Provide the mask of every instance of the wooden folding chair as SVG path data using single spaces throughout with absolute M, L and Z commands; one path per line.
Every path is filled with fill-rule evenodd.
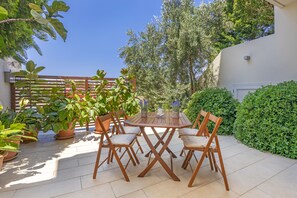
M 200 129 L 202 124 L 201 122 L 201 118 L 203 118 L 203 119 L 202 123 L 204 121 L 206 117 L 208 117 L 210 113 L 203 110 L 201 110 L 198 114 L 196 119 L 192 127 L 193 128 L 183 128 L 178 130 L 179 134 L 179 137 L 186 135 L 195 135 L 193 136 L 200 135 L 207 135 L 209 132 L 207 128 L 207 126 L 204 130 L 204 131 L 198 130 Z
M 123 110 L 121 110 L 114 113 L 114 115 L 115 119 L 113 131 L 114 129 L 116 132 L 116 134 L 135 134 L 137 136 L 141 136 L 141 131 L 139 127 L 128 126 L 124 126 L 121 121 L 120 119 L 123 117 L 126 121 L 127 117 L 127 116 Z M 141 153 L 144 153 L 142 148 L 137 138 L 136 137 L 136 142 L 138 146 L 136 153 L 137 153 L 139 149 Z
M 222 156 L 218 138 L 217 133 L 218 130 L 222 121 L 222 117 L 217 117 L 211 114 L 210 114 L 208 119 L 215 124 L 214 128 L 210 136 L 182 136 L 181 138 L 183 142 L 185 150 L 189 150 L 189 151 L 185 159 L 183 165 L 183 167 L 185 170 L 190 161 L 192 156 L 195 151 L 199 151 L 203 152 L 194 171 L 188 184 L 188 187 L 192 187 L 193 183 L 206 156 L 210 154 L 211 152 L 216 172 L 219 170 L 219 172 L 223 175 L 226 190 L 229 191 L 229 187 L 225 170 Z M 219 158 L 220 168 L 217 164 L 215 158 L 214 153 L 217 153 Z
M 135 167 L 136 165 L 135 160 L 138 162 L 137 156 L 136 155 L 132 147 L 136 140 L 136 135 L 134 134 L 118 134 L 112 135 L 106 131 L 108 130 L 104 128 L 103 121 L 108 119 L 112 119 L 114 122 L 114 116 L 113 118 L 112 113 L 109 113 L 109 114 L 99 117 L 98 121 L 103 130 L 100 139 L 98 151 L 93 174 L 93 179 L 96 179 L 98 169 L 105 161 L 109 162 L 110 156 L 110 154 L 109 154 L 99 165 L 102 148 L 108 148 L 110 153 L 115 157 L 116 160 L 124 176 L 126 181 L 129 181 L 129 178 L 127 174 L 125 169 L 126 169 L 130 161 L 130 159 Z M 124 155 L 127 152 L 129 156 L 129 159 L 127 163 L 124 167 L 121 161 L 121 159 Z M 125 150 L 120 157 L 116 151 L 120 148 L 125 148 Z M 135 157 L 134 161 L 133 155 Z

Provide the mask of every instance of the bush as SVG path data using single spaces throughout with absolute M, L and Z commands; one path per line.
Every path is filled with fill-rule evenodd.
M 297 82 L 291 81 L 278 84 L 279 85 L 270 85 L 259 89 L 254 92 L 247 95 L 238 109 L 237 118 L 234 127 L 236 138 L 245 144 L 260 150 L 262 150 L 292 158 L 297 158 Z
M 187 109 L 185 111 L 186 114 L 191 121 L 194 122 L 197 116 L 201 109 L 208 111 L 215 115 L 223 118 L 223 121 L 218 132 L 220 134 L 228 135 L 233 134 L 233 127 L 235 119 L 236 113 L 236 106 L 238 105 L 238 101 L 234 99 L 231 93 L 227 89 L 217 88 L 209 88 L 202 91 L 197 92 L 193 94 L 190 101 L 189 101 Z M 209 129 L 211 130 L 212 128 L 210 125 Z

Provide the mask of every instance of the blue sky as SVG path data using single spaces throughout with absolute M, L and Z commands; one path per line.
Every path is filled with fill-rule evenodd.
M 28 50 L 28 57 L 36 62 L 38 66 L 44 66 L 47 68 L 40 74 L 53 75 L 82 76 L 93 76 L 97 69 L 104 69 L 107 73 L 107 77 L 117 77 L 120 73 L 120 69 L 125 66 L 124 62 L 119 56 L 119 48 L 126 45 L 128 38 L 125 33 L 130 29 L 136 32 L 143 31 L 148 22 L 152 22 L 154 16 L 159 16 L 162 4 L 162 0 L 121 0 L 117 1 L 95 0 L 64 0 L 70 7 L 69 11 L 62 16 L 66 17 L 62 20 L 68 32 L 68 37 L 65 43 L 59 38 L 55 40 L 50 39 L 48 42 L 38 41 L 37 42 L 43 52 L 43 56 L 39 56 L 34 50 Z M 196 4 L 199 4 L 200 0 L 195 0 Z

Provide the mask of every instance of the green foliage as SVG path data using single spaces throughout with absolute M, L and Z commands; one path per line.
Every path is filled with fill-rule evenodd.
M 185 111 L 186 114 L 193 123 L 197 117 L 197 116 L 201 109 L 210 112 L 215 115 L 223 118 L 223 121 L 218 132 L 220 134 L 228 135 L 233 134 L 233 126 L 235 121 L 236 115 L 236 108 L 239 103 L 234 99 L 232 95 L 227 89 L 215 88 L 209 88 L 204 90 L 197 92 L 193 94 L 190 101 L 189 101 L 187 109 Z M 210 130 L 211 128 L 213 126 L 210 126 Z
M 234 127 L 235 131 L 235 137 L 245 144 L 260 150 L 268 151 L 277 154 L 296 159 L 297 157 L 297 127 L 296 123 L 297 117 L 297 82 L 291 81 L 275 85 L 271 85 L 258 89 L 254 92 L 247 95 L 238 109 L 236 122 Z
M 69 8 L 63 1 L 53 1 L 51 5 L 49 5 L 47 0 L 18 0 L 14 1 L 8 0 L 1 1 L 0 14 L 0 58 L 11 57 L 22 63 L 25 63 L 27 58 L 26 50 L 33 47 L 41 56 L 42 53 L 39 47 L 34 40 L 35 37 L 42 40 L 47 41 L 49 36 L 56 40 L 56 32 L 65 42 L 67 35 L 67 31 L 59 20 L 59 18 L 64 18 L 60 14 L 60 12 L 67 12 Z
M 7 110 L 3 111 L 3 108 L 1 104 L 0 106 L 0 154 L 1 154 L 5 151 L 19 152 L 19 144 L 18 144 L 13 141 L 21 141 L 21 138 L 25 138 L 29 139 L 36 140 L 36 138 L 28 137 L 24 135 L 24 131 L 26 126 L 26 124 L 16 122 L 16 119 L 19 114 L 17 114 L 9 110 Z
M 242 0 L 230 0 L 228 1 L 230 8 L 232 3 L 232 9 L 229 9 L 230 14 L 229 15 L 230 20 L 234 23 L 234 28 L 232 34 L 234 41 L 233 43 L 236 44 L 246 41 L 252 40 L 258 38 L 272 34 L 274 31 L 274 22 L 273 5 L 265 0 L 248 0 L 250 1 Z
M 45 132 L 52 130 L 56 133 L 60 132 L 59 131 L 68 129 L 71 123 L 73 128 L 77 122 L 82 126 L 88 121 L 88 116 L 84 114 L 84 107 L 81 98 L 81 94 L 76 90 L 76 86 L 74 82 L 71 82 L 72 86 L 71 88 L 71 92 L 65 95 L 57 92 L 53 88 L 51 96 L 47 100 L 47 104 L 42 107 L 39 107 L 39 112 L 41 112 L 44 117 L 43 130 Z

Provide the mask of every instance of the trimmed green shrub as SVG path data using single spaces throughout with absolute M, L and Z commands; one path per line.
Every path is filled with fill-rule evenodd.
M 245 144 L 254 148 L 296 159 L 297 157 L 297 82 L 291 81 L 273 85 L 266 86 L 256 90 L 256 91 L 247 95 L 238 109 L 236 121 L 234 127 L 236 138 Z
M 185 111 L 185 113 L 192 122 L 194 122 L 197 116 L 201 109 L 208 111 L 215 115 L 223 118 L 223 121 L 219 129 L 218 133 L 221 134 L 228 135 L 233 134 L 233 128 L 236 115 L 236 106 L 239 104 L 237 100 L 234 99 L 231 93 L 227 89 L 217 88 L 207 88 L 207 89 L 194 93 L 191 98 Z M 212 127 L 208 126 L 211 131 Z

